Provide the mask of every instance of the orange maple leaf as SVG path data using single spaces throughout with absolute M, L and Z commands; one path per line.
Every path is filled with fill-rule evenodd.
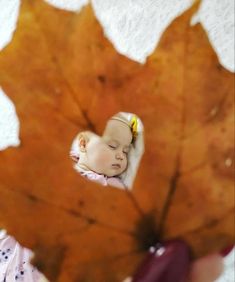
M 12 41 L 0 54 L 0 85 L 15 104 L 21 125 L 20 134 L 21 144 L 19 148 L 10 148 L 0 153 L 1 180 L 0 185 L 0 223 L 24 245 L 31 248 L 36 253 L 35 264 L 53 281 L 120 281 L 133 272 L 150 245 L 160 240 L 179 237 L 188 242 L 196 256 L 220 249 L 233 241 L 234 235 L 233 221 L 234 199 L 233 181 L 234 177 L 234 143 L 233 134 L 234 114 L 233 91 L 234 76 L 221 66 L 200 24 L 191 27 L 189 22 L 197 7 L 195 6 L 174 21 L 164 33 L 157 48 L 144 65 L 132 61 L 117 53 L 103 33 L 90 5 L 86 6 L 79 14 L 58 10 L 41 1 L 23 0 L 17 28 Z M 101 135 L 108 118 L 119 111 L 134 112 L 141 118 L 145 127 L 145 151 L 132 191 L 106 189 L 97 184 L 86 181 L 73 170 L 69 152 L 72 140 L 77 132 L 89 129 Z

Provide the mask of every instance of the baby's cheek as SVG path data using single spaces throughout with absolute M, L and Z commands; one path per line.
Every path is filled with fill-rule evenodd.
M 96 162 L 97 164 L 102 166 L 105 167 L 111 164 L 113 160 L 113 158 L 112 153 L 108 152 L 105 150 L 101 153 L 103 154 L 99 154 L 96 159 Z

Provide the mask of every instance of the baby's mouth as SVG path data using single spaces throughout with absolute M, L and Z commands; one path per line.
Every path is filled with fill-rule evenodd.
M 121 165 L 119 164 L 112 164 L 112 168 L 116 169 L 120 169 L 121 167 Z

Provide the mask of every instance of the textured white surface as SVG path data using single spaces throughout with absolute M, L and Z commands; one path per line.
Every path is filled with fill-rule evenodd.
M 234 55 L 235 41 L 234 19 L 235 7 L 235 0 L 212 0 L 204 0 L 200 8 L 199 15 L 199 20 L 202 24 L 204 28 L 207 32 L 211 43 L 219 57 L 220 63 L 224 66 L 229 70 L 233 72 L 235 71 L 235 59 Z
M 104 29 L 106 35 L 114 45 L 118 52 L 130 58 L 139 62 L 144 63 L 147 57 L 155 48 L 161 36 L 165 29 L 174 18 L 179 15 L 192 4 L 193 0 L 170 0 L 166 1 L 162 0 L 118 0 L 91 0 L 97 17 Z M 219 57 L 221 64 L 230 71 L 235 71 L 234 48 L 234 0 L 203 0 L 198 18 L 207 32 L 213 46 Z M 18 15 L 19 5 L 20 0 L 0 0 L 0 49 L 8 44 L 12 36 Z M 89 2 L 88 0 L 44 0 L 48 3 L 58 8 L 74 11 L 79 11 L 83 6 Z
M 106 35 L 120 53 L 125 55 L 132 59 L 143 63 L 148 55 L 154 50 L 164 30 L 171 21 L 185 10 L 192 2 L 192 0 L 170 0 L 166 1 L 162 0 L 93 0 L 92 3 L 97 17 L 104 29 Z M 229 70 L 234 72 L 235 68 L 234 51 L 234 0 L 204 0 L 199 13 L 196 18 L 200 21 L 207 32 L 212 45 L 217 53 L 220 61 L 223 66 Z M 13 105 L 0 89 L 0 151 L 10 146 L 16 146 L 20 143 L 18 137 L 19 131 L 19 122 Z M 10 41 L 16 26 L 19 9 L 20 0 L 0 0 L 0 50 L 6 46 Z M 89 0 L 47 0 L 45 1 L 59 8 L 74 11 L 79 11 Z M 217 282 L 234 282 L 234 250 L 225 260 L 226 269 L 223 276 Z
M 144 63 L 147 56 L 153 52 L 162 34 L 171 21 L 185 10 L 191 6 L 192 0 L 167 0 L 169 1 L 161 0 L 154 1 L 152 0 L 132 0 L 134 1 L 126 0 L 118 0 L 120 1 L 112 0 L 107 1 L 99 0 L 93 0 L 92 3 L 97 17 L 104 28 L 106 36 L 109 38 L 119 52 L 134 60 Z
M 43 0 L 46 2 L 58 8 L 63 9 L 70 11 L 75 11 L 77 12 L 81 10 L 81 8 L 89 2 L 89 0 Z
M 215 281 L 217 282 L 234 282 L 235 280 L 235 272 L 234 268 L 235 258 L 235 253 L 234 248 L 233 250 L 224 260 L 225 270 L 223 274 L 220 278 Z
M 152 53 L 165 29 L 174 18 L 179 15 L 192 4 L 192 0 L 170 0 L 166 1 L 162 0 L 118 0 L 120 1 L 112 0 L 105 1 L 103 0 L 92 0 L 93 5 L 97 17 L 104 28 L 106 36 L 109 38 L 116 48 L 121 54 L 125 55 L 134 60 L 144 63 L 148 55 Z M 213 46 L 219 57 L 221 64 L 230 71 L 235 71 L 234 52 L 234 0 L 204 0 L 199 13 L 198 18 L 207 32 Z
M 10 146 L 17 146 L 20 144 L 19 135 L 19 121 L 17 115 L 15 111 L 15 107 L 13 103 L 11 101 L 0 88 L 0 150 L 3 150 Z
M 20 0 L 7 0 L 9 1 L 4 0 L 0 0 L 0 50 L 3 48 L 11 41 L 13 32 L 16 28 L 16 24 L 19 12 Z

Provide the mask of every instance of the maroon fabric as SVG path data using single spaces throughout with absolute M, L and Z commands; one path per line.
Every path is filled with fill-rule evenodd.
M 190 263 L 190 251 L 188 246 L 183 242 L 179 240 L 173 240 L 175 241 L 164 242 L 166 243 L 156 245 L 155 247 L 151 247 L 148 254 L 143 262 L 139 267 L 133 278 L 132 282 L 185 282 L 187 277 Z

